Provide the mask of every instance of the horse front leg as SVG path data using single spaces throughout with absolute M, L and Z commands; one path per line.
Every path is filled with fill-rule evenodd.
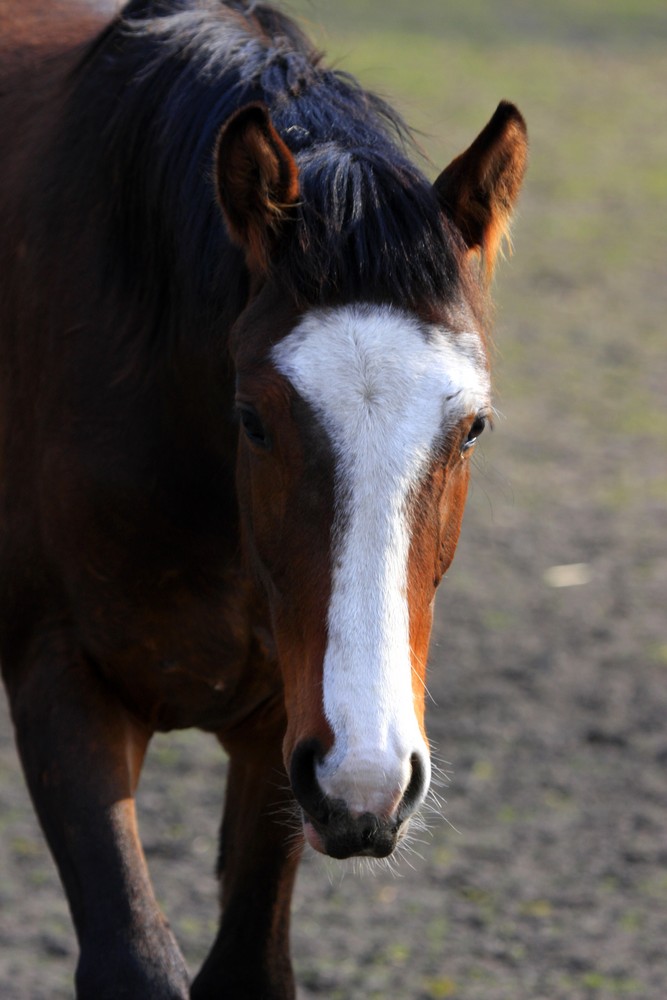
M 295 988 L 289 949 L 289 931 L 291 896 L 303 845 L 301 830 L 295 816 L 295 804 L 282 761 L 282 741 L 286 723 L 281 708 L 256 721 L 239 735 L 220 740 L 230 755 L 218 870 L 221 880 L 222 917 L 219 931 L 211 951 L 192 986 L 191 998 L 198 1000 L 294 1000 Z
M 169 928 L 155 901 L 136 827 L 134 795 L 150 732 L 129 714 L 101 676 L 63 636 L 42 635 L 33 644 L 33 652 L 18 662 L 4 656 L 3 665 L 20 756 L 35 808 L 64 885 L 81 950 L 76 975 L 76 994 L 79 1000 L 185 1000 L 188 996 L 188 977 L 184 962 Z

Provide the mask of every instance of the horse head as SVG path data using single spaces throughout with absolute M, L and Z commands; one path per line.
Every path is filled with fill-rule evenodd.
M 284 686 L 287 723 L 283 749 L 285 765 L 302 812 L 305 836 L 314 849 L 336 857 L 389 855 L 427 794 L 431 768 L 424 722 L 426 663 L 436 587 L 452 561 L 460 530 L 475 444 L 491 414 L 490 383 L 482 305 L 499 247 L 506 233 L 525 167 L 526 135 L 522 117 L 513 106 L 503 102 L 475 142 L 443 171 L 431 188 L 433 211 L 451 249 L 456 272 L 449 295 L 388 300 L 369 287 L 368 297 L 334 289 L 323 302 L 303 303 L 280 281 L 280 263 L 289 245 L 292 260 L 303 194 L 298 162 L 259 103 L 242 108 L 223 128 L 217 147 L 215 170 L 219 199 L 230 235 L 244 251 L 250 280 L 250 297 L 232 337 L 239 430 L 237 484 L 245 550 L 267 601 Z M 299 253 L 320 256 L 320 267 L 335 266 L 315 239 L 301 232 Z

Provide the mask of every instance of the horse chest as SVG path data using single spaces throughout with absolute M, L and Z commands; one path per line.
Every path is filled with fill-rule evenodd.
M 114 454 L 80 452 L 73 461 L 71 451 L 59 449 L 57 459 L 49 466 L 50 496 L 43 509 L 43 529 L 49 556 L 65 582 L 76 641 L 118 691 L 124 703 L 157 729 L 197 726 L 221 731 L 280 688 L 278 670 L 271 650 L 263 599 L 238 560 L 239 534 L 235 499 L 228 469 L 207 456 L 187 465 L 176 457 L 166 466 L 147 460 L 148 449 L 115 461 Z
M 174 574 L 151 589 L 140 586 L 123 588 L 101 582 L 82 589 L 76 602 L 78 640 L 128 707 L 158 730 L 196 726 L 222 733 L 281 690 L 280 678 L 262 608 L 247 578 L 231 569 L 223 579 L 207 584 L 180 579 Z

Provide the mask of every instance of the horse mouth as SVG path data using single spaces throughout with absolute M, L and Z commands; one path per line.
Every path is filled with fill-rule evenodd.
M 318 853 L 340 860 L 355 857 L 384 858 L 392 854 L 398 841 L 402 824 L 398 821 L 383 820 L 369 813 L 354 817 L 349 812 L 340 810 L 324 825 L 303 813 L 303 829 L 306 842 Z

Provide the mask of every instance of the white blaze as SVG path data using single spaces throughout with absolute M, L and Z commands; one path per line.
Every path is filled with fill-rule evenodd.
M 352 813 L 394 811 L 410 779 L 412 754 L 417 752 L 428 769 L 428 755 L 414 711 L 409 640 L 407 578 L 410 541 L 409 496 L 428 467 L 436 440 L 461 418 L 488 406 L 488 378 L 478 334 L 456 334 L 420 323 L 415 317 L 388 307 L 358 305 L 310 312 L 272 352 L 275 365 L 316 412 L 332 443 L 336 460 L 336 528 L 334 542 L 332 587 L 328 618 L 328 641 L 323 670 L 323 705 L 336 742 L 316 773 L 324 792 L 345 801 Z

